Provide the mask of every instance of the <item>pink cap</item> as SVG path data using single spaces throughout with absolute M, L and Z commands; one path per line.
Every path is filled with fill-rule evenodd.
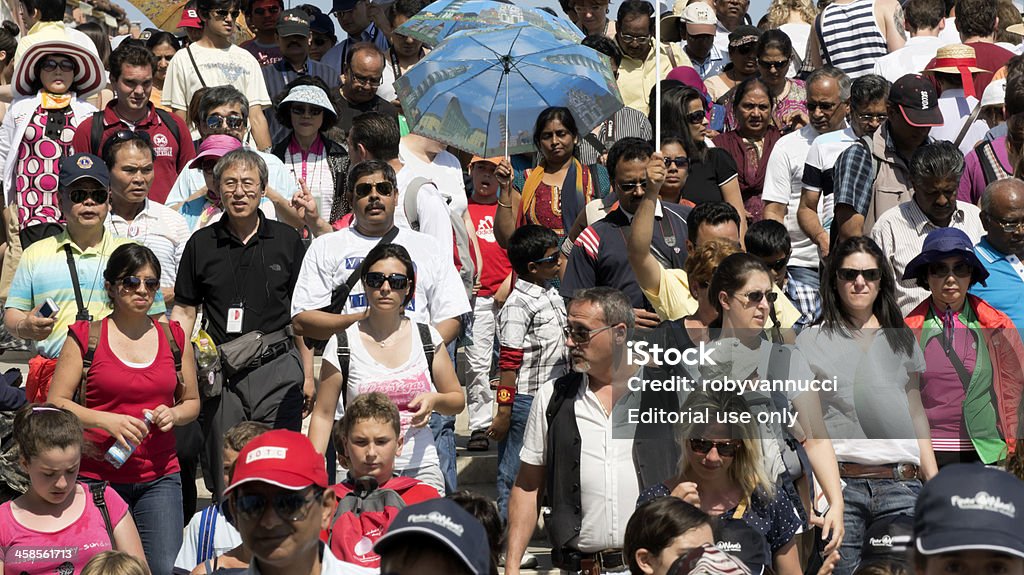
M 230 484 L 223 492 L 228 494 L 241 484 L 252 482 L 261 482 L 271 484 L 289 490 L 299 490 L 314 485 L 325 488 L 328 484 L 325 459 L 323 455 L 317 453 L 309 439 L 305 435 L 287 430 L 275 430 L 261 434 L 253 439 L 242 449 L 236 460 Z
M 197 169 L 201 167 L 203 159 L 210 158 L 218 160 L 229 152 L 242 147 L 241 141 L 231 136 L 224 134 L 215 134 L 208 136 L 201 142 L 197 156 L 192 161 L 188 167 Z

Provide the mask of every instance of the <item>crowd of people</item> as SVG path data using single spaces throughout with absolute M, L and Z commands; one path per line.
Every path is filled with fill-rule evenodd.
M 418 134 L 405 115 L 395 83 L 433 49 L 401 26 L 427 9 L 424 0 L 334 0 L 331 11 L 274 0 L 195 0 L 184 7 L 178 28 L 110 39 L 100 25 L 66 25 L 64 0 L 19 0 L 26 31 L 7 21 L 0 30 L 0 156 L 3 192 L 0 350 L 29 350 L 28 372 L 0 376 L 0 570 L 21 575 L 222 573 L 281 574 L 516 574 L 539 564 L 528 548 L 542 522 L 554 568 L 573 573 L 1024 574 L 1024 453 L 1017 449 L 1024 388 L 1024 164 L 1024 22 L 1010 0 L 773 0 L 764 19 L 752 21 L 747 0 L 678 0 L 672 7 L 622 0 L 611 18 L 608 0 L 561 0 L 559 16 L 579 27 L 582 46 L 601 54 L 624 105 L 595 127 L 581 125 L 570 107 L 551 106 L 530 118 L 509 118 L 532 137 L 536 153 L 490 158 Z M 470 452 L 496 451 L 495 500 L 459 489 L 458 445 Z M 691 366 L 630 359 L 638 341 L 702 359 Z M 213 504 L 198 510 L 197 481 L 205 482 Z M 457 439 L 455 417 L 465 411 L 469 434 Z M 234 45 L 243 17 L 253 39 Z

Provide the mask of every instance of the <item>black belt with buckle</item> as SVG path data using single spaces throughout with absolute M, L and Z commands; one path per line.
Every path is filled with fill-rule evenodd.
M 281 356 L 291 351 L 294 347 L 294 342 L 290 339 L 288 339 L 267 347 L 263 354 L 257 358 L 251 363 L 252 367 L 259 367 L 267 364 Z
M 903 463 L 872 465 L 839 462 L 840 477 L 867 479 L 887 479 L 899 481 L 915 480 L 920 478 L 920 471 L 918 466 L 910 463 Z

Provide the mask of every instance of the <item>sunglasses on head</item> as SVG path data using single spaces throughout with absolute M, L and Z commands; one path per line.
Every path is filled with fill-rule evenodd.
M 272 15 L 280 13 L 280 8 L 277 6 L 273 6 L 268 8 L 257 8 L 252 11 L 254 15 L 261 16 L 268 14 Z
M 318 106 L 292 104 L 290 107 L 292 113 L 303 116 L 314 116 L 312 117 L 320 116 L 324 110 Z
M 697 125 L 703 123 L 706 117 L 706 112 L 703 110 L 698 110 L 686 114 L 684 117 L 687 122 L 691 124 Z
M 742 294 L 736 294 L 741 295 L 751 303 L 758 304 L 765 298 L 770 303 L 774 303 L 778 297 L 778 293 L 771 290 L 766 291 L 753 291 Z
M 717 449 L 719 456 L 731 458 L 735 456 L 740 446 L 740 442 L 736 440 L 718 442 L 702 438 L 691 438 L 689 441 L 691 450 L 699 454 L 706 454 L 710 453 L 712 449 Z
M 867 282 L 879 281 L 881 276 L 881 270 L 878 268 L 858 269 L 848 268 L 840 268 L 837 273 L 840 280 L 850 282 L 855 281 L 858 276 L 862 276 Z
M 670 168 L 674 163 L 677 168 L 682 169 L 686 169 L 689 165 L 689 161 L 688 157 L 682 156 L 677 157 L 664 157 L 664 163 L 666 168 Z
M 151 141 L 150 134 L 144 131 L 120 130 L 116 132 L 105 141 L 102 148 L 102 157 L 106 157 L 112 147 L 117 144 L 139 139 L 149 145 Z
M 374 191 L 376 191 L 378 195 L 386 197 L 390 196 L 394 193 L 395 189 L 394 185 L 390 182 L 384 180 L 383 182 L 369 183 L 360 183 L 355 185 L 354 191 L 357 198 L 362 198 L 367 196 Z
M 123 289 L 130 291 L 136 291 L 140 286 L 145 285 L 145 287 L 148 292 L 155 293 L 160 287 L 160 283 L 159 279 L 153 278 L 147 278 L 143 279 L 136 276 L 125 276 L 119 281 Z
M 928 272 L 931 277 L 940 278 L 947 278 L 951 273 L 957 277 L 964 278 L 972 276 L 973 269 L 970 263 L 966 261 L 961 261 L 951 266 L 942 262 L 934 262 L 928 265 Z
M 41 71 L 52 72 L 58 69 L 65 72 L 72 72 L 75 70 L 76 66 L 72 60 L 64 59 L 57 60 L 51 58 L 43 61 L 41 65 Z
M 407 289 L 409 282 L 409 277 L 403 274 L 393 273 L 387 276 L 381 272 L 368 272 L 364 278 L 364 282 L 369 288 L 378 289 L 382 287 L 386 280 L 391 288 L 396 290 Z
M 320 494 L 317 490 L 305 491 L 307 492 L 283 491 L 274 495 L 269 503 L 277 514 L 282 520 L 291 522 L 303 520 L 308 514 L 308 506 L 318 498 Z M 234 510 L 239 518 L 249 521 L 257 521 L 262 518 L 268 504 L 268 498 L 261 494 L 239 494 L 234 497 Z
M 108 201 L 109 193 L 107 189 L 101 188 L 89 188 L 87 189 L 73 189 L 68 191 L 68 196 L 72 203 L 77 204 L 83 203 L 87 200 L 91 200 L 96 204 L 104 204 Z
M 244 123 L 242 116 L 232 115 L 225 117 L 218 114 L 213 114 L 207 117 L 206 122 L 209 129 L 217 129 L 226 124 L 227 128 L 232 129 L 239 129 L 243 127 Z
M 211 15 L 220 20 L 224 20 L 230 15 L 232 20 L 237 20 L 240 14 L 241 14 L 240 10 L 217 9 L 210 12 Z

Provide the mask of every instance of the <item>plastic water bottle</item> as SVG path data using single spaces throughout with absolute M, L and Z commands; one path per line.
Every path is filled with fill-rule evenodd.
M 116 441 L 109 449 L 105 455 L 105 460 L 116 469 L 120 468 L 134 452 L 138 446 L 129 441 L 128 448 L 123 447 L 120 443 Z M 148 433 L 153 421 L 153 417 L 151 412 L 147 412 L 143 419 Z
M 199 368 L 204 369 L 208 368 L 216 363 L 219 359 L 219 353 L 212 339 L 202 329 L 194 340 L 196 344 L 196 360 Z

